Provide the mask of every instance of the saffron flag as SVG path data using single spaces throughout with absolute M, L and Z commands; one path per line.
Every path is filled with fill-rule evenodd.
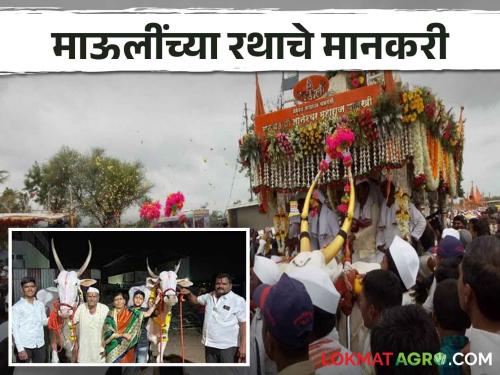
M 264 114 L 265 112 L 263 101 L 260 89 L 258 77 L 257 73 L 256 72 L 256 93 L 255 106 L 255 110 L 254 114 L 255 116 Z

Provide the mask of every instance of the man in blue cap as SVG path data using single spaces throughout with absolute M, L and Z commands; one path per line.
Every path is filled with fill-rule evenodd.
M 458 266 L 462 259 L 464 252 L 464 247 L 461 241 L 452 235 L 447 235 L 442 239 L 434 250 L 434 273 L 440 264 L 445 260 L 450 265 L 454 265 L 457 269 L 457 275 L 458 273 Z M 424 309 L 428 312 L 433 312 L 433 299 L 437 284 L 436 276 L 434 278 L 428 296 L 423 305 Z
M 303 284 L 299 281 L 291 278 L 285 272 L 274 286 L 263 284 L 256 289 L 253 295 L 253 300 L 260 308 L 264 317 L 263 334 L 265 349 L 268 357 L 276 362 L 279 375 L 291 375 L 295 374 L 308 375 L 315 373 L 314 366 L 309 359 L 309 345 L 311 341 L 313 328 L 313 304 Z

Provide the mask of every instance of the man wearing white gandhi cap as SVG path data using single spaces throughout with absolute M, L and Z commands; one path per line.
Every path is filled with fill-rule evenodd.
M 87 302 L 79 306 L 75 314 L 74 319 L 77 326 L 77 334 L 78 340 L 75 349 L 78 354 L 77 358 L 79 363 L 105 363 L 105 357 L 103 356 L 104 350 L 102 346 L 102 330 L 105 318 L 110 310 L 106 305 L 99 303 L 99 290 L 93 287 L 89 287 L 86 292 Z
M 345 357 L 350 354 L 350 351 L 340 344 L 337 330 L 335 328 L 337 308 L 341 297 L 328 274 L 320 268 L 313 266 L 305 266 L 296 268 L 287 273 L 289 276 L 301 282 L 305 287 L 311 299 L 314 306 L 313 333 L 313 341 L 309 347 L 309 358 L 314 364 L 316 370 L 315 374 L 361 374 L 361 370 L 359 366 L 350 365 L 330 366 L 333 355 Z
M 256 308 L 254 316 L 252 320 L 250 332 L 250 362 L 252 365 L 249 369 L 249 374 L 259 374 L 266 375 L 277 374 L 277 370 L 275 362 L 270 359 L 266 353 L 262 336 L 262 330 L 263 318 L 260 309 Z M 254 259 L 254 264 L 251 270 L 250 285 L 250 295 L 253 295 L 253 291 L 262 283 L 270 285 L 274 285 L 280 278 L 279 266 L 272 260 L 263 256 L 256 255 Z
M 407 242 L 398 236 L 395 237 L 390 246 L 381 263 L 381 269 L 389 270 L 395 273 L 400 280 L 402 289 L 406 292 L 403 295 L 403 305 L 413 303 L 413 299 L 409 294 L 408 290 L 415 285 L 420 264 L 418 256 L 415 249 Z

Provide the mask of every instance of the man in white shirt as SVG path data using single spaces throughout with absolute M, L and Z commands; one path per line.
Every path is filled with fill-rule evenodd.
M 381 190 L 384 198 L 380 211 L 379 226 L 377 236 L 377 249 L 384 252 L 388 249 L 394 239 L 395 236 L 403 237 L 398 226 L 396 215 L 400 208 L 395 200 L 395 187 L 393 183 L 385 179 L 381 186 Z M 410 201 L 408 205 L 409 216 L 410 216 L 408 225 L 409 233 L 414 240 L 419 240 L 426 228 L 426 222 L 425 218 L 415 206 Z
M 76 311 L 74 318 L 76 324 L 78 324 L 78 345 L 76 349 L 78 353 L 78 363 L 105 363 L 104 349 L 102 345 L 102 331 L 105 319 L 109 311 L 107 306 L 99 302 L 99 290 L 93 287 L 89 287 L 86 294 L 87 300 L 85 304 L 80 305 Z
M 46 359 L 46 351 L 44 339 L 44 331 L 43 326 L 47 325 L 48 319 L 46 315 L 44 304 L 34 298 L 38 289 L 34 278 L 30 277 L 26 277 L 21 280 L 21 285 L 23 292 L 23 297 L 12 307 L 12 325 L 14 341 L 18 352 L 17 357 L 20 362 L 44 363 Z
M 244 299 L 231 291 L 232 285 L 232 278 L 227 274 L 219 274 L 216 278 L 214 291 L 197 297 L 185 288 L 181 288 L 181 293 L 187 296 L 190 302 L 194 304 L 201 304 L 205 306 L 205 316 L 203 328 L 202 342 L 205 347 L 205 358 L 207 363 L 234 363 L 238 351 L 238 362 L 245 362 L 246 354 L 246 303 Z
M 472 241 L 466 249 L 459 271 L 458 289 L 460 306 L 470 317 L 472 326 L 468 334 L 470 342 L 470 347 L 465 349 L 461 352 L 481 353 L 485 356 L 491 353 L 491 365 L 486 364 L 471 366 L 471 374 L 500 374 L 500 306 L 498 299 L 500 292 L 500 239 L 494 236 L 481 236 Z

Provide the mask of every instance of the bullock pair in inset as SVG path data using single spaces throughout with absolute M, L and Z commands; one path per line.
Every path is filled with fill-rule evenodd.
M 52 353 L 50 362 L 59 363 L 59 353 L 63 351 L 69 363 L 72 359 L 72 354 L 77 339 L 74 315 L 79 305 L 85 303 L 81 286 L 88 287 L 96 283 L 94 279 L 79 279 L 90 263 L 92 255 L 92 248 L 90 242 L 88 255 L 84 263 L 78 271 L 66 271 L 60 260 L 52 239 L 51 243 L 52 253 L 59 270 L 59 274 L 54 282 L 56 286 L 41 290 L 37 293 L 37 297 L 45 306 L 50 308 L 49 328 Z M 161 295 L 161 303 L 158 308 L 158 315 L 154 318 L 149 320 L 147 328 L 148 332 L 148 339 L 153 343 L 156 362 L 161 363 L 168 338 L 168 331 L 172 307 L 178 302 L 176 289 L 177 285 L 188 287 L 193 284 L 187 279 L 177 279 L 177 273 L 180 266 L 180 261 L 174 271 L 164 271 L 157 275 L 151 269 L 146 260 L 149 276 L 145 286 L 131 288 L 129 292 L 133 296 L 134 290 L 142 290 L 146 296 L 146 304 L 150 296 L 154 299 L 157 294 Z

